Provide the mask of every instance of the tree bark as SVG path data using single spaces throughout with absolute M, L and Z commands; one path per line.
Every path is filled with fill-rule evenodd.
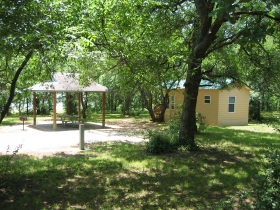
M 126 96 L 124 100 L 124 104 L 122 112 L 123 115 L 130 115 L 130 110 L 131 96 L 129 95 L 127 96 Z
M 152 104 L 152 94 L 147 91 L 146 91 L 141 87 L 139 87 L 139 90 L 141 94 L 141 96 L 146 108 L 148 111 L 151 118 L 151 121 L 155 122 L 156 121 L 154 112 Z
M 26 56 L 21 65 L 17 70 L 12 80 L 9 97 L 7 101 L 4 106 L 3 110 L 1 112 L 0 120 L 0 124 L 1 124 L 4 118 L 8 112 L 9 110 L 9 108 L 13 100 L 15 95 L 16 85 L 16 84 L 21 73 L 31 58 L 33 54 L 33 51 L 30 51 Z
M 87 101 L 88 103 L 88 93 L 86 92 L 84 93 L 82 93 L 81 96 L 82 112 L 83 119 L 86 119 L 87 117 L 86 112 L 88 105 Z
M 73 99 L 73 95 L 72 94 L 67 92 L 66 95 L 66 113 L 69 115 L 73 115 L 74 111 Z
M 169 103 L 169 93 L 168 91 L 163 95 L 162 96 L 162 102 L 159 106 L 158 104 L 157 110 L 158 109 L 156 114 L 156 110 L 154 110 L 154 114 L 156 115 L 157 113 L 157 118 L 155 120 L 158 122 L 164 122 L 164 115 Z
M 199 86 L 201 79 L 201 70 L 200 66 L 202 61 L 200 60 L 198 61 L 193 61 L 189 64 L 189 68 L 185 84 L 185 93 L 183 106 L 181 120 L 179 138 L 179 144 L 182 145 L 187 146 L 189 150 L 193 150 L 197 149 L 197 146 L 195 142 L 196 126 L 196 108 L 197 98 L 199 87 Z
M 195 142 L 196 124 L 196 108 L 197 98 L 199 87 L 200 82 L 202 77 L 202 72 L 201 68 L 203 60 L 207 55 L 207 52 L 216 39 L 216 35 L 222 25 L 225 21 L 222 16 L 214 20 L 212 18 L 209 14 L 211 13 L 214 8 L 214 3 L 210 0 L 207 1 L 203 0 L 196 0 L 194 1 L 196 8 L 198 17 L 196 19 L 194 23 L 194 31 L 192 39 L 191 48 L 191 53 L 188 58 L 188 68 L 187 75 L 185 83 L 185 93 L 179 134 L 179 144 L 188 147 L 189 150 L 194 150 L 198 148 Z
M 26 100 L 26 114 L 28 117 L 29 113 L 29 99 L 27 95 Z

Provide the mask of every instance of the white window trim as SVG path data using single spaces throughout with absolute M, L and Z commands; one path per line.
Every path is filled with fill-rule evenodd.
M 211 104 L 211 96 L 209 95 L 204 95 L 204 99 L 204 104 Z M 209 96 L 209 99 L 205 99 L 206 96 Z M 209 103 L 206 103 L 205 101 L 208 100 L 209 100 Z
M 172 95 L 170 98 L 170 103 L 169 107 L 172 111 L 173 110 L 175 109 L 175 95 Z M 172 98 L 173 96 L 173 100 L 172 102 Z
M 229 96 L 228 99 L 228 113 L 235 113 L 236 105 L 235 107 L 236 103 L 236 96 Z M 229 105 L 232 104 L 234 105 L 234 111 L 232 112 L 229 111 Z M 234 97 L 234 103 L 230 103 L 229 99 L 232 98 Z

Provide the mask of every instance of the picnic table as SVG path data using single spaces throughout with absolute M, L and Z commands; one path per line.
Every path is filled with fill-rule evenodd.
M 78 123 L 82 122 L 81 118 L 78 116 L 69 115 L 65 114 L 60 114 L 59 113 L 58 118 L 59 116 L 62 122 L 62 125 L 65 126 L 66 126 L 67 122 L 71 122 L 71 125 L 80 124 Z

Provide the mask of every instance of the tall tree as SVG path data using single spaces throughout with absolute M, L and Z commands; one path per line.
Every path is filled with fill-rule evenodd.
M 196 125 L 195 116 L 196 103 L 200 81 L 205 74 L 211 75 L 211 69 L 203 69 L 203 62 L 209 55 L 217 50 L 243 39 L 246 38 L 247 41 L 262 41 L 268 32 L 267 29 L 271 29 L 270 33 L 273 33 L 273 29 L 277 27 L 277 26 L 270 23 L 268 25 L 269 20 L 280 21 L 279 14 L 277 14 L 278 3 L 274 1 L 239 1 L 229 0 L 225 1 L 219 0 L 195 0 L 193 1 L 180 1 L 181 8 L 182 7 L 194 8 L 196 15 L 193 21 L 189 26 L 193 28 L 193 34 L 190 40 L 191 52 L 187 59 L 188 69 L 185 84 L 185 94 L 180 128 L 179 139 L 180 143 L 189 147 L 190 150 L 198 148 L 195 142 L 195 130 Z M 260 25 L 264 26 L 261 28 L 257 27 Z
M 0 73 L 2 88 L 5 89 L 5 95 L 1 95 L 1 107 L 0 124 L 7 113 L 15 95 L 15 91 L 17 87 L 17 83 L 24 69 L 26 69 L 31 60 L 35 61 L 39 58 L 43 58 L 46 57 L 46 53 L 59 41 L 66 24 L 62 24 L 62 18 L 66 18 L 62 13 L 64 5 L 58 1 L 52 1 L 44 0 L 40 1 L 32 0 L 19 1 L 1 0 L 0 5 Z M 35 66 L 31 74 L 33 78 L 39 73 Z M 32 80 L 30 78 L 25 81 Z M 32 66 L 29 66 L 31 71 Z
M 280 37 L 274 37 L 268 36 L 264 43 L 249 43 L 243 46 L 240 50 L 240 54 L 242 57 L 239 62 L 244 68 L 244 76 L 248 82 L 249 86 L 259 95 L 255 95 L 255 100 L 258 100 L 261 105 L 262 110 L 266 110 L 270 111 L 273 109 L 277 108 L 277 102 L 280 98 L 280 86 L 279 81 L 280 77 L 279 66 L 279 49 L 280 45 L 274 41 Z
M 178 15 L 171 15 L 172 11 L 157 10 L 158 2 L 154 1 L 149 1 L 146 5 L 143 1 L 136 0 L 132 1 L 112 1 L 104 3 L 103 1 L 93 1 L 89 8 L 89 13 L 90 17 L 98 17 L 96 18 L 86 19 L 83 25 L 87 25 L 88 27 L 81 36 L 87 37 L 88 43 L 91 43 L 93 50 L 105 52 L 107 60 L 115 60 L 113 67 L 123 85 L 120 86 L 127 89 L 126 93 L 130 94 L 128 90 L 135 89 L 140 92 L 153 121 L 156 121 L 153 109 L 154 103 L 163 103 L 163 108 L 159 120 L 163 121 L 163 115 L 168 102 L 168 97 L 163 90 L 167 90 L 171 88 L 175 81 L 180 80 L 185 70 L 184 57 L 186 54 L 186 48 L 183 44 L 184 38 L 181 29 L 182 16 Z M 163 100 L 156 102 L 154 94 L 155 90 L 159 90 Z M 112 68 L 108 67 L 106 68 L 112 70 Z

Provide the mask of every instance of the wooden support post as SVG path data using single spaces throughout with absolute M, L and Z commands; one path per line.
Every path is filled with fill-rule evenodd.
M 36 92 L 33 92 L 33 125 L 36 125 Z
M 102 127 L 105 127 L 105 119 L 106 105 L 106 94 L 107 93 L 103 92 L 102 99 Z
M 56 121 L 56 115 L 57 117 L 56 110 L 56 92 L 54 92 L 53 95 L 53 130 L 56 130 L 57 126 Z

